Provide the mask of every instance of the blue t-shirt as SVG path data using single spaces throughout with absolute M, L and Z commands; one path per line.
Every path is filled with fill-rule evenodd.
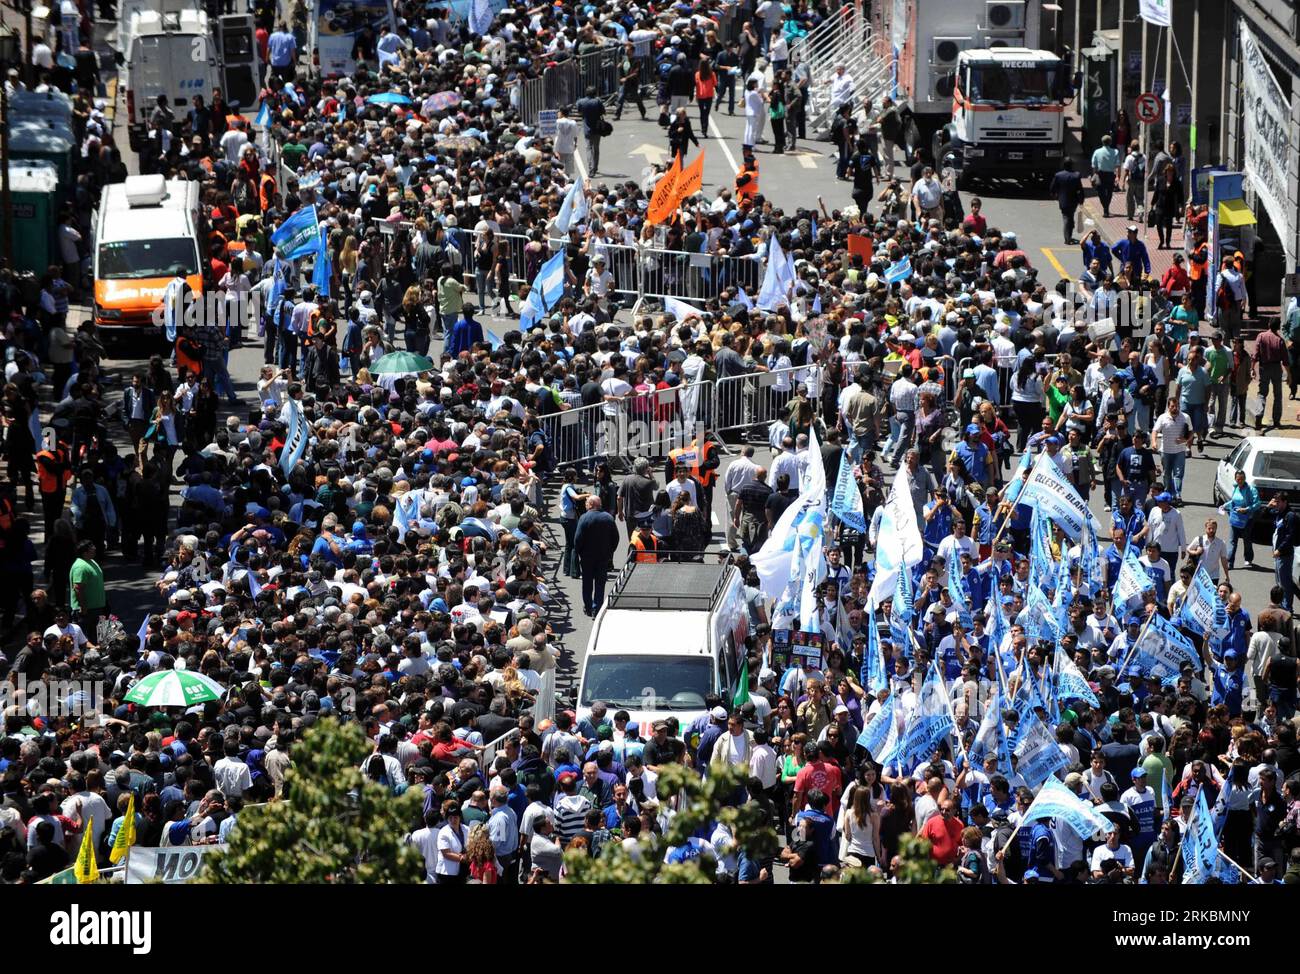
M 838 860 L 834 840 L 834 822 L 829 816 L 810 808 L 798 813 L 796 821 L 809 821 L 809 837 L 817 851 L 819 865 L 835 864 Z
M 272 67 L 287 67 L 293 64 L 296 54 L 296 41 L 292 33 L 284 32 L 275 32 L 268 37 L 268 58 Z

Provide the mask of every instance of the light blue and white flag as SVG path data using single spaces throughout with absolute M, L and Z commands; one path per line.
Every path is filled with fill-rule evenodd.
M 981 769 L 988 754 L 998 755 L 998 773 L 1009 774 L 1012 770 L 1009 751 L 1004 746 L 1005 738 L 1001 716 L 1002 712 L 1002 693 L 1000 688 L 995 688 L 994 693 L 986 702 L 982 719 L 968 752 L 968 760 L 972 768 Z
M 874 717 L 866 725 L 857 740 L 857 746 L 864 748 L 878 764 L 885 765 L 891 761 L 899 740 L 899 732 L 895 704 L 898 696 L 891 694 Z
M 321 230 L 319 247 L 313 269 L 312 284 L 322 298 L 331 298 L 331 285 L 333 273 L 332 261 L 327 244 L 327 233 L 323 226 Z
M 843 452 L 829 510 L 843 523 L 859 532 L 866 532 L 867 527 L 861 493 L 853 474 L 853 462 L 846 447 Z
M 1218 837 L 1204 788 L 1199 788 L 1196 803 L 1186 831 L 1182 840 L 1184 871 L 1182 882 L 1186 884 L 1205 884 L 1211 877 L 1221 876 Z
M 556 229 L 561 233 L 568 233 L 571 227 L 578 225 L 586 218 L 589 208 L 588 202 L 585 194 L 586 182 L 584 178 L 580 177 L 574 181 L 566 195 L 556 220 Z
M 908 279 L 912 276 L 913 272 L 910 256 L 906 256 L 887 268 L 885 274 L 885 279 L 888 284 L 897 283 Z
M 401 494 L 396 501 L 393 514 L 393 524 L 397 529 L 399 542 L 403 539 L 405 534 L 418 519 L 420 505 L 425 493 L 425 489 L 413 489 Z
M 314 204 L 295 212 L 272 233 L 271 241 L 284 259 L 291 260 L 316 252 L 320 246 L 321 236 L 316 207 Z
M 1083 700 L 1096 709 L 1100 706 L 1098 699 L 1080 670 L 1059 645 L 1056 650 L 1054 665 L 1056 684 L 1056 697 L 1061 700 Z
M 251 569 L 246 572 L 249 589 L 250 597 L 255 598 L 260 594 L 262 587 L 255 574 Z
M 889 679 L 880 645 L 878 625 L 874 606 L 866 609 L 868 620 L 867 642 L 865 649 L 865 657 L 860 674 L 860 684 L 873 693 L 878 693 L 889 686 Z
M 1087 597 L 1092 597 L 1099 591 L 1103 584 L 1099 546 L 1096 532 L 1090 522 L 1080 542 L 1080 589 Z
M 1029 585 L 1044 588 L 1055 587 L 1055 561 L 1052 549 L 1051 519 L 1036 507 L 1031 517 L 1030 534 L 1030 562 Z
M 147 613 L 142 622 L 137 634 L 139 641 L 139 652 L 142 656 L 146 649 L 148 634 L 148 625 L 150 616 Z
M 968 633 L 973 629 L 973 619 L 970 602 L 963 583 L 960 577 L 960 571 L 958 567 L 949 569 L 948 576 L 947 589 L 953 603 L 953 607 L 964 630 Z
M 1031 471 L 1033 458 L 1031 452 L 1026 450 L 1020 460 L 1007 485 L 1003 501 L 1013 507 L 1020 502 L 1020 495 L 1025 485 L 1025 479 Z
M 1028 725 L 1024 727 L 1024 717 L 1018 734 L 1015 752 L 1017 759 L 1016 769 L 1031 789 L 1036 788 L 1054 775 L 1056 771 L 1068 765 L 1068 760 L 1058 745 L 1055 736 L 1032 710 L 1028 714 Z
M 526 331 L 535 326 L 563 297 L 565 285 L 565 251 L 560 250 L 543 264 L 532 283 L 529 293 L 521 309 L 520 318 L 520 329 Z
M 814 541 L 820 541 L 826 510 L 826 484 L 823 464 L 808 463 L 801 479 L 799 496 L 781 515 L 763 546 L 751 556 L 751 563 L 759 576 L 761 590 L 770 598 L 776 599 L 778 614 L 787 607 L 792 607 L 791 615 L 798 615 L 804 586 L 806 559 Z M 820 456 L 815 437 L 812 433 L 808 456 Z
M 1035 463 L 1022 491 L 1018 492 L 1017 503 L 1031 506 L 1048 516 L 1075 541 L 1080 539 L 1085 525 L 1091 524 L 1094 531 L 1100 530 L 1101 524 L 1072 484 L 1064 478 L 1060 469 L 1045 450 Z
M 913 566 L 924 559 L 924 543 L 912 497 L 906 465 L 901 465 L 896 473 L 891 491 L 886 500 L 877 535 L 877 549 L 876 572 L 869 595 L 870 603 L 876 606 L 891 595 L 898 584 L 900 566 Z
M 744 288 L 739 287 L 736 301 L 748 310 L 752 310 L 754 306 L 752 300 L 749 296 Z
M 1141 606 L 1143 593 L 1155 589 L 1155 583 L 1139 561 L 1135 551 L 1137 545 L 1127 544 L 1116 579 L 1112 587 L 1112 602 L 1115 614 L 1120 617 L 1120 621 L 1134 609 Z
M 900 771 L 909 772 L 920 762 L 929 758 L 938 744 L 954 730 L 955 722 L 953 716 L 952 703 L 936 662 L 931 661 L 915 707 L 900 745 L 898 766 Z
M 1086 801 L 1074 793 L 1064 784 L 1053 777 L 1049 777 L 1044 782 L 1041 790 L 1027 809 L 1022 821 L 1027 822 L 1050 818 L 1055 819 L 1058 825 L 1064 825 L 1082 840 L 1089 840 L 1099 832 L 1108 833 L 1116 828 L 1116 824 L 1098 812 L 1090 801 Z
M 1189 662 L 1195 667 L 1199 667 L 1202 661 L 1194 646 L 1172 622 L 1157 614 L 1144 629 L 1139 639 L 1130 650 L 1130 664 L 1139 668 L 1146 675 L 1167 676 L 1179 673 L 1184 662 Z
M 467 25 L 471 33 L 477 36 L 482 36 L 487 34 L 492 24 L 494 17 L 493 6 L 491 0 L 472 0 L 467 21 Z
M 310 437 L 310 429 L 300 402 L 295 399 L 288 399 L 285 404 L 283 417 L 288 430 L 286 438 L 281 454 L 279 466 L 285 477 L 289 477 L 295 466 L 305 453 Z
M 1199 565 L 1195 573 L 1191 584 L 1181 605 L 1178 622 L 1202 636 L 1224 636 L 1228 629 L 1226 607 L 1218 596 L 1215 584 L 1203 565 Z

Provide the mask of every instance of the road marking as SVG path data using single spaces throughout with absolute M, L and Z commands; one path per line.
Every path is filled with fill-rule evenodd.
M 806 169 L 815 169 L 816 165 L 815 158 L 809 154 L 797 154 L 797 157 L 801 166 Z
M 739 167 L 732 153 L 727 145 L 720 128 L 717 123 L 712 113 L 709 120 L 710 129 L 721 148 L 728 162 L 734 173 L 738 173 Z
M 575 148 L 574 156 L 575 162 L 579 170 L 580 175 L 583 180 L 588 180 L 589 176 L 583 156 L 583 146 L 579 146 Z
M 1041 250 L 1055 270 L 1059 273 L 1060 276 L 1067 279 L 1071 278 L 1070 274 L 1054 255 L 1051 248 L 1043 247 Z
M 648 164 L 652 165 L 665 161 L 669 155 L 666 150 L 652 144 L 644 143 L 629 151 L 629 156 L 643 156 Z

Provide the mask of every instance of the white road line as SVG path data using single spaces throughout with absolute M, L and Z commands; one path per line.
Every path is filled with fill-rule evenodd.
M 714 116 L 710 114 L 709 124 L 714 137 L 718 142 L 734 174 L 739 171 L 739 167 L 723 136 Z
M 586 181 L 589 177 L 583 156 L 586 146 L 584 137 L 584 144 L 577 146 L 575 150 L 574 157 L 582 179 Z
M 797 157 L 801 166 L 806 169 L 816 169 L 815 157 L 805 154 L 798 154 Z

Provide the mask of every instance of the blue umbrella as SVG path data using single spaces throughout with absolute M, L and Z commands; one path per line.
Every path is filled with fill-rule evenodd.
M 411 98 L 395 92 L 383 92 L 366 97 L 366 104 L 373 104 L 408 106 L 412 104 Z

